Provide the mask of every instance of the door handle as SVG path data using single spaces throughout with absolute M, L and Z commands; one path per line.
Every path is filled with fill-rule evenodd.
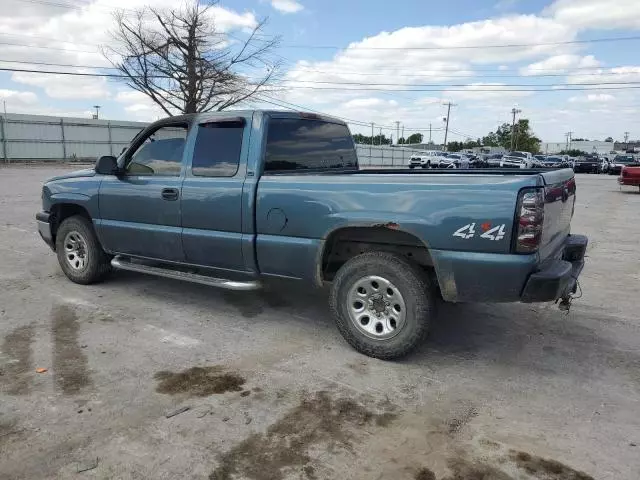
M 178 199 L 179 195 L 179 190 L 176 188 L 164 188 L 161 193 L 163 199 L 170 201 L 174 201 Z

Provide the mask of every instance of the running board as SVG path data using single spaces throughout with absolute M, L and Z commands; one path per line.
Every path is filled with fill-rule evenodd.
M 236 281 L 227 279 L 217 278 L 205 275 L 180 271 L 138 263 L 132 263 L 129 259 L 117 256 L 111 260 L 111 264 L 114 268 L 169 278 L 179 280 L 202 284 L 214 287 L 232 290 L 242 291 L 259 290 L 262 286 L 260 282 L 255 280 L 247 281 Z

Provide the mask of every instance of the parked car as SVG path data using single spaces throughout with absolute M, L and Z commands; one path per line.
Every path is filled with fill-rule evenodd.
M 605 157 L 604 156 L 601 160 L 600 169 L 600 173 L 608 173 L 609 168 L 610 164 L 609 160 Z
M 73 283 L 86 284 L 102 281 L 113 268 L 189 281 L 232 290 L 256 290 L 271 278 L 284 278 L 314 287 L 330 286 L 329 302 L 338 330 L 357 351 L 386 360 L 404 355 L 420 343 L 433 319 L 438 298 L 451 302 L 546 302 L 560 299 L 567 306 L 583 267 L 587 237 L 570 234 L 576 187 L 571 169 L 541 172 L 517 171 L 490 174 L 472 169 L 453 172 L 430 170 L 414 176 L 394 169 L 359 170 L 355 145 L 345 122 L 317 114 L 257 110 L 220 112 L 174 116 L 150 124 L 119 157 L 102 156 L 93 168 L 65 174 L 48 180 L 42 187 L 42 209 L 36 216 L 39 234 L 56 253 L 63 272 Z
M 439 159 L 438 168 L 443 168 L 448 169 L 455 168 L 459 168 L 460 162 L 463 156 L 462 154 L 454 153 L 448 153 Z
M 616 155 L 611 162 L 608 171 L 609 175 L 617 175 L 621 173 L 623 167 L 635 163 L 635 157 L 632 155 Z
M 501 165 L 501 161 L 503 157 L 503 154 L 497 153 L 495 154 L 488 154 L 485 158 L 489 167 L 500 167 Z
M 431 168 L 432 165 L 437 165 L 439 157 L 440 152 L 432 151 L 425 151 L 424 154 L 412 155 L 407 166 L 411 169 L 416 168 Z
M 633 186 L 637 186 L 640 190 L 640 163 L 634 163 L 636 164 L 627 165 L 622 168 L 620 176 L 618 177 L 618 181 L 620 185 Z
M 471 168 L 487 168 L 490 166 L 489 163 L 484 155 L 480 155 L 470 160 L 470 164 Z
M 542 163 L 544 168 L 570 168 L 568 164 L 565 159 L 561 156 L 556 155 L 552 155 L 546 157 Z
M 533 168 L 533 157 L 530 152 L 526 152 L 514 151 L 515 152 L 510 152 L 502 158 L 500 165 L 501 168 Z
M 537 154 L 539 155 L 533 155 L 534 165 L 535 167 L 539 168 L 543 168 L 545 167 L 546 155 Z
M 601 161 L 595 156 L 586 155 L 577 157 L 575 161 L 573 166 L 574 172 L 579 173 L 600 173 L 600 167 Z

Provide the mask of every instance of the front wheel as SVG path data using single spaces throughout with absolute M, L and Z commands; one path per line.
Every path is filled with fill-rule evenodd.
M 77 215 L 65 219 L 58 228 L 56 235 L 56 251 L 59 263 L 64 273 L 71 281 L 81 284 L 91 284 L 102 280 L 110 272 L 110 259 L 101 246 L 93 228 L 92 222 L 84 216 Z
M 337 326 L 340 332 L 350 345 L 363 354 L 379 359 L 392 359 L 406 355 L 417 346 L 427 333 L 430 320 L 435 314 L 435 290 L 427 274 L 418 266 L 401 255 L 384 252 L 367 252 L 352 258 L 340 268 L 332 284 L 330 296 L 330 306 Z

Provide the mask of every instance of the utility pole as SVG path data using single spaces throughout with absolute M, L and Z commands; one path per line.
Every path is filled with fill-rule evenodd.
M 99 109 L 102 107 L 99 105 L 94 105 L 93 108 L 95 108 L 96 112 L 93 117 L 95 119 L 99 119 Z
M 400 121 L 396 121 L 396 137 L 398 141 L 400 137 L 399 138 L 400 125 Z
M 382 129 L 380 126 L 379 133 L 379 145 L 381 146 L 383 145 L 382 138 Z
M 513 151 L 515 148 L 516 141 L 515 140 L 515 128 L 516 130 L 515 121 L 516 115 L 521 112 L 521 110 L 514 107 L 511 111 L 513 117 L 512 118 L 512 122 L 511 143 L 511 150 Z
M 374 122 L 371 122 L 371 133 L 370 150 L 370 158 L 372 155 L 372 150 L 374 134 Z
M 433 124 L 429 123 L 429 144 L 433 143 L 432 142 L 432 125 Z
M 627 131 L 628 132 L 624 132 L 625 144 L 625 150 L 628 150 L 628 144 L 629 132 Z
M 570 131 L 565 133 L 566 139 L 566 150 L 570 150 L 571 148 L 571 141 L 572 134 L 575 132 Z
M 404 125 L 402 125 L 402 134 L 403 144 L 407 142 L 406 141 L 404 138 Z
M 448 131 L 450 112 L 450 110 L 452 106 L 456 106 L 457 105 L 450 102 L 449 102 L 444 105 L 447 105 L 448 109 L 447 108 L 446 124 L 445 131 L 444 144 L 443 148 L 445 152 L 446 151 L 447 141 Z

